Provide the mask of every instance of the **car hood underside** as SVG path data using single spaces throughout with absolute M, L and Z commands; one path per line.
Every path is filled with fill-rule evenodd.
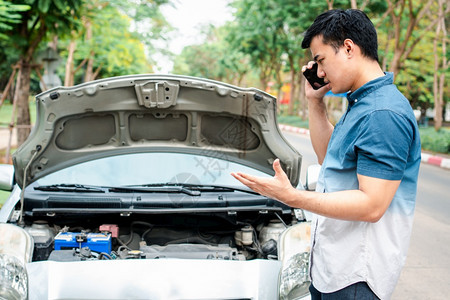
M 70 166 L 101 157 L 130 153 L 161 152 L 187 153 L 218 157 L 243 164 L 269 174 L 273 174 L 272 163 L 278 157 L 292 184 L 296 186 L 299 180 L 301 157 L 299 153 L 287 143 L 279 131 L 276 120 L 276 99 L 270 95 L 256 89 L 244 89 L 214 81 L 190 77 L 169 75 L 132 75 L 94 81 L 72 87 L 62 87 L 53 89 L 38 95 L 36 99 L 37 115 L 36 123 L 28 139 L 13 155 L 16 182 L 22 187 L 46 175 Z

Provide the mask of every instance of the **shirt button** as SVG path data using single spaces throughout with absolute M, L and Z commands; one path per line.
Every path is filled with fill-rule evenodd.
M 354 103 L 355 101 L 355 103 L 358 102 L 358 99 L 355 99 Z

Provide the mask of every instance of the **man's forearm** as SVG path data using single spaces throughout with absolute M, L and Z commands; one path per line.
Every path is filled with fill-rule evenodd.
M 357 221 L 376 222 L 381 218 L 389 206 L 400 184 L 400 180 L 387 180 L 358 174 L 359 189 L 323 193 L 299 190 L 292 186 L 286 174 L 282 168 L 279 159 L 276 159 L 273 164 L 275 175 L 270 178 L 254 176 L 239 172 L 230 174 L 242 183 L 258 193 L 267 197 L 278 200 L 292 207 L 304 209 L 317 214 L 332 218 Z
M 387 180 L 360 175 L 358 175 L 359 189 L 324 193 L 312 192 L 310 191 L 298 190 L 292 187 L 285 191 L 276 195 L 277 199 L 293 207 L 300 208 L 331 218 L 356 221 L 376 222 L 382 217 L 389 206 L 400 184 L 400 180 Z
M 294 189 L 287 197 L 283 196 L 280 200 L 292 207 L 301 208 L 316 214 L 336 219 L 356 221 L 375 222 L 379 219 L 378 209 L 374 207 L 368 196 L 363 191 L 357 190 L 349 190 L 330 193 L 321 193 Z
M 324 159 L 329 141 L 334 128 L 332 124 L 328 120 L 326 108 L 325 104 L 322 100 L 318 100 L 314 99 L 312 100 L 308 100 L 309 120 L 309 126 L 311 141 L 318 160 L 321 165 Z

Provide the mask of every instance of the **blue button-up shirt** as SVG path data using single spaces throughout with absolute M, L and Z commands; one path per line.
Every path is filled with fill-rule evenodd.
M 359 281 L 366 281 L 373 291 L 382 299 L 389 298 L 393 291 L 405 261 L 412 227 L 421 150 L 417 123 L 408 100 L 399 92 L 393 83 L 393 73 L 388 74 L 369 82 L 354 92 L 347 95 L 349 103 L 347 111 L 336 125 L 328 145 L 327 153 L 322 165 L 317 192 L 330 192 L 359 189 L 357 174 L 389 180 L 402 180 L 389 208 L 377 223 L 337 220 L 315 215 L 312 225 L 311 279 L 315 287 L 320 291 L 326 293 L 336 291 Z

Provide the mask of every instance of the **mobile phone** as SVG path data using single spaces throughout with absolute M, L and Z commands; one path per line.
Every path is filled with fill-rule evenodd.
M 309 69 L 307 68 L 303 73 L 303 74 L 308 81 L 315 90 L 316 90 L 322 87 L 327 84 L 324 80 L 323 78 L 319 78 L 317 75 L 317 71 L 318 67 L 317 63 L 314 63 L 311 69 Z

